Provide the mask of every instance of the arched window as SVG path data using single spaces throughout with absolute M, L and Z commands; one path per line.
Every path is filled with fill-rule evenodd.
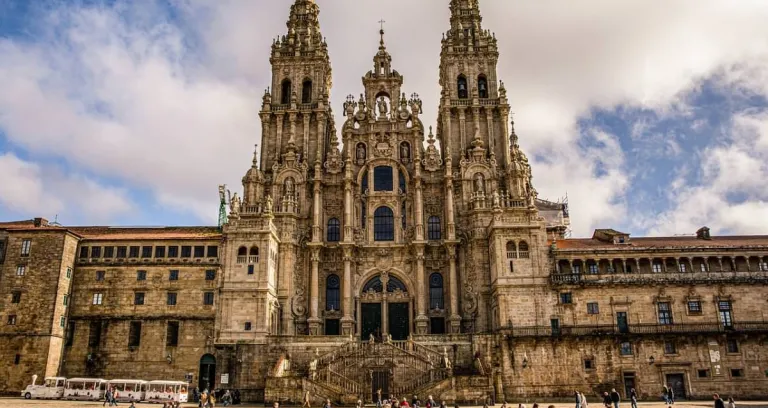
M 249 253 L 249 257 L 248 262 L 251 263 L 258 263 L 259 259 L 259 248 L 255 246 L 254 246 L 250 248 Z
M 468 97 L 467 79 L 464 75 L 460 75 L 457 80 L 458 94 L 459 99 L 467 99 Z
M 285 105 L 290 104 L 291 96 L 292 83 L 289 79 L 285 79 L 282 83 L 281 88 L 281 104 Z
M 397 290 L 404 292 L 407 292 L 407 289 L 403 282 L 397 278 L 393 276 L 389 276 L 388 282 L 387 285 L 387 292 L 391 293 L 396 291 Z
M 336 218 L 332 218 L 328 221 L 327 234 L 327 242 L 340 242 L 340 221 Z
M 433 273 L 429 279 L 429 295 L 430 299 L 429 308 L 432 309 L 444 309 L 443 286 L 443 278 L 441 274 L 437 273 Z
M 312 96 L 312 81 L 308 79 L 305 79 L 302 85 L 302 102 L 303 104 L 307 104 L 311 102 Z
M 244 246 L 240 246 L 238 250 L 238 256 L 246 256 L 248 251 L 246 247 Z
M 379 166 L 374 168 L 374 191 L 393 191 L 393 171 L 392 167 L 388 166 Z
M 392 210 L 388 207 L 383 206 L 375 210 L 374 217 L 374 241 L 394 241 L 394 215 Z
M 522 258 L 529 258 L 529 248 L 528 244 L 524 241 L 519 242 L 519 257 Z
M 327 277 L 326 282 L 326 310 L 340 310 L 340 280 L 338 276 L 334 274 L 332 274 Z
M 428 240 L 441 240 L 441 221 L 439 217 L 435 216 L 431 216 L 428 220 Z
M 480 75 L 478 78 L 478 84 L 479 98 L 488 98 L 488 85 L 486 77 L 484 75 Z
M 363 288 L 363 292 L 365 293 L 373 291 L 374 292 L 379 293 L 383 292 L 383 285 L 381 281 L 379 276 L 376 276 L 368 281 L 364 286 Z
M 516 259 L 517 257 L 517 249 L 516 245 L 514 241 L 508 241 L 506 245 L 507 257 L 509 259 Z

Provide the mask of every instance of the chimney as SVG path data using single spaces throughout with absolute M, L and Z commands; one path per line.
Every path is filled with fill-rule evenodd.
M 34 227 L 38 227 L 47 226 L 49 221 L 44 218 L 38 217 L 33 220 Z
M 711 238 L 710 234 L 710 230 L 708 227 L 704 226 L 696 231 L 696 235 L 697 239 L 699 239 L 710 240 Z

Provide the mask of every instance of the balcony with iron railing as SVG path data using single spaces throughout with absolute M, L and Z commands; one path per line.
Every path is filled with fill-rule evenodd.
M 745 321 L 743 322 L 735 322 L 730 325 L 724 325 L 719 322 L 681 323 L 664 324 L 656 323 L 645 323 L 621 325 L 610 324 L 561 326 L 557 327 L 547 326 L 505 326 L 498 331 L 508 336 L 521 338 L 530 337 L 549 337 L 590 336 L 625 335 L 692 334 L 764 333 L 768 332 L 768 322 L 762 321 Z

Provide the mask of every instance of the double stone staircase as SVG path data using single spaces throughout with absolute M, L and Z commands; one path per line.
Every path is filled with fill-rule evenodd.
M 307 382 L 311 388 L 324 390 L 326 395 L 333 393 L 333 397 L 327 396 L 340 402 L 352 402 L 360 400 L 366 403 L 375 402 L 377 390 L 381 389 L 382 399 L 393 398 L 410 398 L 444 381 L 452 376 L 452 366 L 446 355 L 410 340 L 402 341 L 368 342 L 354 341 L 346 343 L 335 350 L 312 361 Z

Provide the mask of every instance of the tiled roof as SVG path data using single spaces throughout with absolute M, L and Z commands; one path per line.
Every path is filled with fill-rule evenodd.
M 214 239 L 221 238 L 222 234 L 217 227 L 130 227 L 123 228 L 109 227 L 69 227 L 70 230 L 87 240 L 155 240 L 164 239 L 168 240 L 181 239 Z
M 0 229 L 19 228 L 29 227 L 34 226 L 34 220 L 30 219 L 30 220 L 13 221 L 7 222 L 0 222 Z
M 564 250 L 584 250 L 650 248 L 684 248 L 699 247 L 726 248 L 758 246 L 768 246 L 768 236 L 759 236 L 714 236 L 709 239 L 699 239 L 694 236 L 664 237 L 645 237 L 631 238 L 627 244 L 615 244 L 594 239 L 587 238 L 583 239 L 568 239 L 556 241 L 557 249 Z

